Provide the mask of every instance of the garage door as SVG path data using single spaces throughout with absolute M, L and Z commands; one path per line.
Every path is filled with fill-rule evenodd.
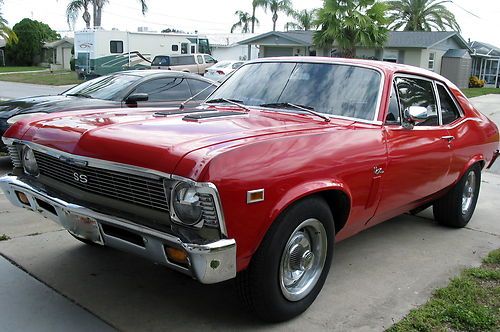
M 264 50 L 264 57 L 270 57 L 289 56 L 293 56 L 293 48 L 291 47 L 265 47 Z

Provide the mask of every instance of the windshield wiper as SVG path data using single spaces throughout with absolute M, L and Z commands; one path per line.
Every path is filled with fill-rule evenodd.
M 241 103 L 242 101 L 234 99 L 219 98 L 215 98 L 204 102 L 206 103 L 204 104 L 217 103 L 228 103 L 239 107 L 249 112 L 250 112 L 250 109 Z
M 66 96 L 73 96 L 77 97 L 88 98 L 92 99 L 93 97 L 89 95 L 80 93 L 74 93 L 70 94 L 66 94 Z
M 299 105 L 287 102 L 283 102 L 279 103 L 270 103 L 258 105 L 261 107 L 274 108 L 290 108 L 290 107 L 304 111 L 314 115 L 321 118 L 327 122 L 331 122 L 330 118 L 315 111 L 313 107 L 303 105 Z

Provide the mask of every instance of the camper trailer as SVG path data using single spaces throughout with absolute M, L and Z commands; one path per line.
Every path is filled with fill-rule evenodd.
M 152 60 L 157 55 L 174 55 L 200 53 L 210 53 L 208 38 L 192 34 L 155 33 L 151 32 L 130 32 L 114 30 L 108 31 L 100 29 L 93 29 L 75 32 L 75 68 L 80 77 L 98 76 L 129 69 L 149 68 Z

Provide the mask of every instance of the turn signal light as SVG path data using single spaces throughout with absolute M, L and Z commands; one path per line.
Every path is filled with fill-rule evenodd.
M 30 204 L 29 200 L 26 194 L 21 192 L 16 191 L 16 194 L 20 202 L 21 201 L 23 204 L 27 205 L 31 205 Z
M 184 265 L 188 265 L 188 255 L 186 251 L 182 249 L 175 248 L 169 247 L 165 247 L 165 249 L 167 256 L 170 261 Z

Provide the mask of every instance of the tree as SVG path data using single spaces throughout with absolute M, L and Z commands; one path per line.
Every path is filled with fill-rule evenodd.
M 246 33 L 250 32 L 250 30 L 249 25 L 253 22 L 252 17 L 249 13 L 238 10 L 238 11 L 235 12 L 235 15 L 238 16 L 238 22 L 234 24 L 231 28 L 231 33 L 233 33 L 236 29 L 241 28 L 241 33 Z M 258 19 L 254 18 L 254 21 L 258 23 Z
M 276 23 L 278 19 L 278 14 L 279 12 L 283 12 L 287 14 L 292 14 L 293 10 L 291 0 L 264 0 L 264 2 L 262 6 L 265 10 L 270 9 L 273 15 L 272 14 L 273 27 L 273 31 L 276 31 Z
M 311 30 L 317 27 L 316 23 L 317 9 L 309 10 L 305 9 L 301 11 L 294 11 L 291 15 L 295 20 L 295 22 L 289 22 L 285 24 L 285 30 L 295 29 L 296 30 L 304 30 L 306 31 Z
M 386 27 L 387 21 L 385 17 L 387 6 L 386 4 L 375 0 L 324 0 L 324 7 L 318 11 L 318 19 L 315 23 L 322 28 L 314 34 L 313 38 L 315 44 L 319 47 L 332 47 L 334 42 L 340 48 L 340 52 L 342 56 L 350 58 L 354 57 L 356 52 L 356 46 L 375 47 L 382 47 L 388 37 L 388 31 Z
M 392 0 L 387 2 L 389 9 L 389 14 L 388 18 L 391 23 L 389 27 L 394 30 L 402 29 L 405 31 L 425 31 L 438 30 L 445 31 L 449 28 L 456 31 L 460 32 L 460 27 L 456 20 L 454 14 L 447 9 L 444 4 L 452 1 L 446 0 Z
M 265 7 L 266 0 L 252 0 L 252 18 L 251 16 L 252 22 L 251 29 L 251 33 L 254 33 L 255 31 L 255 23 L 258 23 L 258 21 L 255 15 L 256 9 L 256 8 L 261 7 Z
M 75 21 L 81 11 L 84 11 L 83 17 L 87 28 L 90 28 L 90 24 L 91 16 L 88 10 L 88 6 L 92 5 L 93 9 L 93 15 L 92 15 L 94 27 L 100 27 L 102 20 L 102 12 L 103 8 L 110 0 L 71 0 L 68 4 L 66 14 L 69 26 L 74 26 Z M 142 13 L 144 16 L 148 9 L 146 0 L 137 0 L 140 2 L 142 9 Z
M 91 4 L 92 0 L 71 0 L 68 4 L 66 11 L 67 22 L 70 28 L 72 27 L 74 28 L 76 20 L 80 12 L 83 11 L 82 17 L 86 25 L 86 28 L 89 29 L 91 22 L 91 16 L 88 10 Z
M 38 63 L 38 59 L 41 55 L 42 51 L 43 43 L 60 39 L 60 35 L 46 24 L 35 20 L 25 18 L 13 26 L 13 31 L 15 32 L 19 39 L 18 43 L 7 45 L 6 52 L 11 62 L 17 65 L 33 65 Z
M 0 37 L 4 39 L 5 40 L 7 44 L 16 43 L 18 40 L 17 35 L 7 26 L 8 22 L 2 16 L 1 10 L 0 12 Z M 0 0 L 0 10 L 3 3 L 3 0 Z

